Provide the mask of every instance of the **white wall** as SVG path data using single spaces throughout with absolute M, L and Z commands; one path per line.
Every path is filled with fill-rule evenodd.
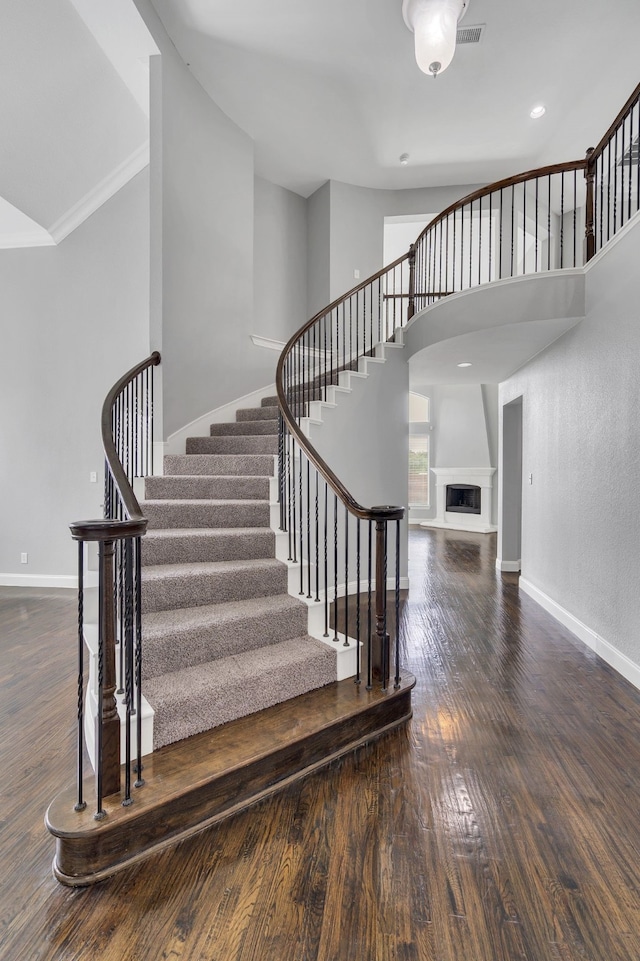
M 331 302 L 330 285 L 330 247 L 331 243 L 330 226 L 330 185 L 328 181 L 307 199 L 307 252 L 308 320 Z
M 640 383 L 636 360 L 640 351 L 640 284 L 637 267 L 640 256 L 640 223 L 635 223 L 630 232 L 596 259 L 586 272 L 586 318 L 500 387 L 501 405 L 523 395 L 523 475 L 533 474 L 533 483 L 523 487 L 522 577 L 627 657 L 640 664 L 640 593 L 635 588 L 640 538 L 640 513 L 637 508 L 640 449 L 638 442 L 638 411 L 640 407 Z
M 254 183 L 254 303 L 253 319 L 254 332 L 273 339 L 286 341 L 307 319 L 307 202 L 299 195 L 256 176 Z
M 105 394 L 121 374 L 149 354 L 148 314 L 149 310 L 149 180 L 145 169 L 57 246 L 0 251 L 0 288 L 2 292 L 0 370 L 0 584 L 10 573 L 14 583 L 43 583 L 49 576 L 75 576 L 77 549 L 70 536 L 68 523 L 102 515 L 103 483 L 89 484 L 89 473 L 94 470 L 102 480 L 103 460 L 100 438 L 100 413 Z M 20 564 L 20 553 L 29 553 L 28 565 Z
M 311 428 L 311 441 L 352 495 L 364 507 L 386 504 L 407 507 L 408 477 L 408 366 L 401 350 L 388 349 L 386 364 L 370 364 L 368 379 L 357 379 L 352 394 L 340 396 L 337 409 L 324 409 L 322 426 Z M 407 569 L 406 515 L 402 526 L 401 575 L 406 577 Z

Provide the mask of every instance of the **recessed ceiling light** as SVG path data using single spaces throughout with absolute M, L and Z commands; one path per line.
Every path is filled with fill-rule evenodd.
M 457 366 L 461 368 L 464 368 L 472 366 L 473 365 L 469 362 L 461 362 L 463 363 L 459 363 Z
M 403 153 L 399 158 L 400 164 L 404 166 L 408 165 L 409 161 L 409 154 L 407 153 Z
M 540 104 L 533 107 L 530 112 L 530 117 L 533 119 L 539 119 L 545 114 L 546 110 L 545 106 Z

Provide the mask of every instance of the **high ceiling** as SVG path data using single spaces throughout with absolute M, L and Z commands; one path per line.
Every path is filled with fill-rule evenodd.
M 179 52 L 216 103 L 255 140 L 256 173 L 307 196 L 327 179 L 383 188 L 487 182 L 539 165 L 579 157 L 599 139 L 638 81 L 637 39 L 640 34 L 640 1 L 632 0 L 470 0 L 463 26 L 486 24 L 480 44 L 459 46 L 450 68 L 435 81 L 419 72 L 413 56 L 413 37 L 404 24 L 399 0 L 152 0 Z M 537 103 L 545 103 L 548 113 L 539 121 L 531 121 L 528 111 Z M 410 164 L 401 168 L 398 158 L 407 151 Z

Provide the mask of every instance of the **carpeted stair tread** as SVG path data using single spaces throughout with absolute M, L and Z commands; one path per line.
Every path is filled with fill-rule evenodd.
M 277 421 L 271 420 L 258 420 L 254 421 L 241 421 L 229 423 L 216 423 L 210 425 L 210 436 L 237 436 L 277 435 L 278 431 L 278 426 Z
M 209 453 L 228 454 L 276 454 L 278 450 L 278 436 L 273 434 L 263 435 L 253 435 L 206 437 L 195 437 L 187 438 L 186 445 L 187 454 Z
M 261 407 L 274 407 L 279 409 L 279 401 L 277 395 L 273 396 L 266 397 L 261 400 Z
M 270 522 L 270 508 L 267 500 L 219 500 L 190 498 L 192 499 L 156 500 L 141 501 L 140 505 L 143 513 L 148 522 L 148 530 L 163 528 L 214 527 L 220 528 L 239 527 L 268 527 Z
M 193 453 L 184 455 L 164 455 L 164 475 L 186 475 L 215 476 L 219 475 L 230 476 L 273 476 L 275 469 L 273 454 L 234 454 Z
M 274 407 L 243 408 L 236 411 L 236 422 L 246 421 L 269 420 L 275 421 L 275 427 L 277 432 L 277 425 L 279 413 L 279 409 L 277 406 Z
M 145 684 L 145 695 L 155 712 L 154 727 L 154 749 L 274 705 L 336 680 L 336 653 L 327 645 L 306 635 L 261 648 L 152 678 Z
M 242 527 L 238 528 L 181 528 L 149 530 L 142 540 L 142 559 L 144 565 L 176 564 L 193 562 L 254 559 L 273 557 L 275 548 L 275 532 L 267 527 Z
M 183 607 L 192 607 L 284 593 L 287 589 L 287 566 L 274 558 L 262 558 L 231 561 L 195 562 L 144 567 L 142 573 L 142 613 Z
M 275 643 L 307 633 L 307 606 L 287 593 L 263 598 L 255 598 L 193 608 L 148 613 L 143 616 L 144 652 L 142 668 L 145 679 L 216 659 Z
M 160 475 L 146 478 L 145 483 L 145 500 L 192 499 L 268 499 L 270 490 L 269 476 L 253 476 L 221 475 L 217 476 L 197 475 Z

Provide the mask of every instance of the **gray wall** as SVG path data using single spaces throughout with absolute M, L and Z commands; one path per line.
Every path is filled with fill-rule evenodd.
M 330 184 L 327 182 L 307 199 L 307 247 L 308 319 L 330 303 L 330 249 L 331 245 L 330 224 Z
M 96 471 L 101 482 L 103 462 L 99 430 L 101 405 L 108 390 L 122 373 L 149 353 L 148 317 L 149 309 L 149 181 L 145 169 L 57 246 L 0 251 L 1 328 L 0 373 L 0 574 L 37 575 L 75 575 L 77 554 L 68 529 L 70 521 L 101 516 L 102 483 L 89 484 L 89 472 Z M 29 564 L 20 564 L 20 553 L 28 552 Z
M 311 428 L 311 441 L 353 496 L 364 507 L 387 504 L 407 507 L 408 474 L 408 366 L 401 350 L 388 349 L 386 364 L 369 364 L 369 378 L 357 379 L 350 395 L 339 395 L 337 408 L 324 408 L 322 426 Z M 405 576 L 407 572 L 406 517 L 403 526 L 401 574 Z
M 256 176 L 254 183 L 254 293 L 253 332 L 277 340 L 287 340 L 307 319 L 307 203 L 297 194 Z
M 632 660 L 640 664 L 640 592 L 634 588 L 640 540 L 640 513 L 636 508 L 640 462 L 638 431 L 640 388 L 636 359 L 640 352 L 640 287 L 637 267 L 640 257 L 640 225 L 636 225 L 620 242 L 612 246 L 586 272 L 586 318 L 500 387 L 501 405 L 523 396 L 523 474 L 533 474 L 533 483 L 523 486 L 522 573 L 526 579 Z

